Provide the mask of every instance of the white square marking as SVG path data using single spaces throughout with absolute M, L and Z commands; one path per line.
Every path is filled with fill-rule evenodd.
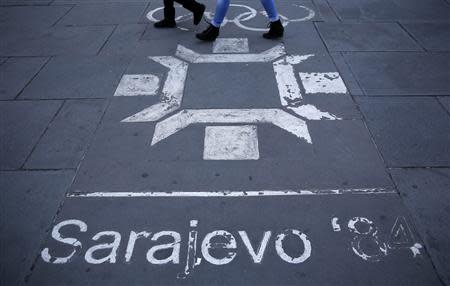
M 245 125 L 243 126 L 207 126 L 205 129 L 204 152 L 203 157 L 204 160 L 259 160 L 259 151 L 257 133 L 257 127 L 253 125 Z
M 301 80 L 307 94 L 321 93 L 332 94 L 332 93 L 337 94 L 343 94 L 347 93 L 347 89 L 345 85 L 338 72 L 329 72 L 327 73 L 299 73 Z
M 159 88 L 159 77 L 149 74 L 138 74 L 134 75 L 130 74 L 124 74 L 115 92 L 114 96 L 151 96 L 156 95 Z
M 247 38 L 217 38 L 213 45 L 213 53 L 249 53 L 249 49 L 248 40 Z

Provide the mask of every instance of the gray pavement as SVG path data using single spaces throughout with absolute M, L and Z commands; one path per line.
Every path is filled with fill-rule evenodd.
M 284 39 L 271 42 L 260 37 L 267 23 L 258 0 L 234 1 L 216 44 L 198 42 L 193 35 L 206 27 L 206 22 L 194 27 L 189 12 L 177 7 L 178 29 L 155 30 L 152 23 L 162 17 L 162 1 L 134 0 L 1 0 L 0 5 L 0 255 L 0 285 L 430 285 L 450 285 L 450 2 L 446 0 L 276 0 L 286 30 Z M 207 0 L 207 18 L 211 15 L 215 1 Z

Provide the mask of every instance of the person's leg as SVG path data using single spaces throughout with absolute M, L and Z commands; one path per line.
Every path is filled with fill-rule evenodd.
M 218 37 L 219 33 L 220 27 L 223 21 L 228 10 L 230 4 L 230 0 L 217 0 L 214 18 L 207 29 L 200 33 L 196 34 L 196 37 L 201 40 L 206 41 L 213 41 Z
M 172 0 L 165 0 L 163 1 L 164 5 L 164 19 L 171 21 L 175 21 L 175 14 L 174 1 Z
M 277 10 L 275 6 L 274 0 L 260 0 L 260 1 L 268 15 L 270 22 L 274 22 L 279 20 L 279 16 Z
M 172 0 L 164 0 L 164 19 L 155 23 L 154 22 L 154 27 L 157 28 L 171 28 L 176 27 L 174 1 Z
M 186 9 L 190 11 L 194 14 L 194 24 L 197 25 L 200 23 L 202 17 L 205 10 L 205 6 L 203 4 L 199 3 L 194 0 L 174 0 L 183 6 Z
M 263 6 L 267 13 L 268 17 L 270 21 L 270 28 L 268 32 L 263 34 L 263 37 L 269 39 L 274 39 L 282 37 L 284 33 L 284 28 L 282 24 L 275 6 L 274 0 L 260 0 Z
M 215 13 L 214 18 L 211 23 L 214 26 L 218 28 L 220 27 L 226 15 L 230 4 L 230 0 L 217 0 L 216 5 Z

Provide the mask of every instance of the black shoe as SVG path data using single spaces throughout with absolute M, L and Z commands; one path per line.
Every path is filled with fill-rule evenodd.
M 157 28 L 172 28 L 176 27 L 176 22 L 174 20 L 170 20 L 164 19 L 160 21 L 154 23 L 154 27 Z
M 268 32 L 263 34 L 263 37 L 267 39 L 274 39 L 282 37 L 284 33 L 284 28 L 282 25 L 281 20 L 277 20 L 279 21 L 272 22 L 269 24 L 269 28 L 270 28 Z
M 202 18 L 206 8 L 205 5 L 199 3 L 198 8 L 196 8 L 193 12 L 193 21 L 194 25 L 198 25 L 200 22 Z
M 213 41 L 218 37 L 220 28 L 213 26 L 211 23 L 208 28 L 202 32 L 197 34 L 196 35 L 197 38 L 203 41 Z

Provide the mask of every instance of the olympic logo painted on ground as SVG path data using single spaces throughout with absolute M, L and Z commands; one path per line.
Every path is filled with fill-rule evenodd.
M 246 24 L 245 23 L 259 16 L 267 17 L 266 11 L 262 10 L 258 11 L 255 9 L 249 6 L 241 4 L 230 4 L 231 9 L 243 9 L 247 11 L 241 13 L 231 19 L 225 18 L 223 22 L 222 27 L 229 23 L 233 23 L 238 27 L 249 31 L 253 31 L 258 32 L 265 31 L 268 29 L 264 27 L 253 27 Z M 301 22 L 310 20 L 314 18 L 316 14 L 312 9 L 302 5 L 293 4 L 293 6 L 303 11 L 306 16 L 298 18 L 291 19 L 284 15 L 280 14 L 280 18 L 281 18 L 284 26 L 286 26 L 293 22 Z M 147 14 L 147 18 L 152 22 L 156 22 L 162 19 L 162 15 L 160 16 L 157 14 L 162 14 L 164 7 L 159 7 L 152 10 Z M 180 23 L 192 21 L 192 14 L 188 13 L 176 17 L 176 21 Z M 210 22 L 213 18 L 215 13 L 209 12 L 205 12 L 205 18 Z M 189 30 L 187 27 L 178 26 L 179 29 L 184 30 Z

